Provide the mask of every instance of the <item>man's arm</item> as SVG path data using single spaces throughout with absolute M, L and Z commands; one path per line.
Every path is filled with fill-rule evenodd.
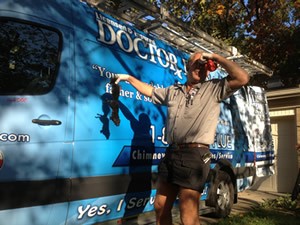
M 151 97 L 152 93 L 154 87 L 141 81 L 130 75 L 124 74 L 118 74 L 117 77 L 117 79 L 115 83 L 118 84 L 121 80 L 126 81 L 127 81 L 137 90 L 142 94 L 146 96 Z
M 211 53 L 203 53 L 202 55 L 203 59 L 211 59 L 213 60 L 222 66 L 227 72 L 229 76 L 227 79 L 228 79 L 228 83 L 230 88 L 233 89 L 237 89 L 247 84 L 249 80 L 249 74 L 242 68 L 237 64 L 236 63 L 221 56 L 217 54 Z

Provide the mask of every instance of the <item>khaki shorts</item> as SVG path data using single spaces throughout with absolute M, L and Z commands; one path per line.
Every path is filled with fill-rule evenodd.
M 170 183 L 178 185 L 178 186 L 191 189 L 196 190 L 202 193 L 205 184 L 210 168 L 210 160 L 206 163 L 202 160 L 205 154 L 209 153 L 209 149 L 204 147 L 197 148 L 193 148 L 175 149 L 169 147 L 167 149 L 165 157 L 163 158 L 158 167 L 158 173 L 161 178 Z

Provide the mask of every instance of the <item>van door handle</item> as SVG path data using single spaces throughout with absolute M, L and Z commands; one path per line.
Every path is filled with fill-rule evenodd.
M 32 123 L 34 123 L 44 126 L 57 125 L 61 125 L 62 123 L 61 121 L 57 120 L 44 120 L 38 119 L 34 119 L 33 118 Z

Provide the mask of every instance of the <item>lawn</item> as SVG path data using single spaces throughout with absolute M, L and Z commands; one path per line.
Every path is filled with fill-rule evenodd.
M 259 207 L 253 209 L 247 213 L 243 214 L 235 215 L 229 217 L 221 220 L 213 225 L 293 225 L 300 224 L 300 198 L 292 202 L 290 195 L 287 195 L 282 197 L 278 197 L 277 199 L 267 200 L 262 203 Z

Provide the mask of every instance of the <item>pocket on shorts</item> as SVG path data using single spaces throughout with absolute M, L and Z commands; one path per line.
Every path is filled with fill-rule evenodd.
M 206 175 L 206 174 L 210 167 L 210 163 L 204 163 L 202 157 L 205 153 L 205 151 L 202 155 L 201 153 L 201 159 L 200 156 L 196 159 L 194 159 L 182 161 L 182 167 L 185 168 L 187 169 L 185 170 L 189 170 L 189 175 L 192 176 L 197 176 L 198 178 Z
M 182 161 L 182 165 L 183 167 L 187 167 L 193 169 L 202 169 L 203 165 L 205 164 L 203 160 L 203 156 L 208 152 L 206 151 L 201 151 L 197 152 L 198 153 L 192 155 L 191 157 L 187 159 L 187 158 Z
M 204 164 L 202 160 L 198 159 L 200 160 L 186 160 L 182 162 L 182 166 L 187 168 L 196 169 L 201 169 L 201 168 L 203 165 Z
M 191 174 L 193 169 L 192 169 L 189 167 L 183 164 L 182 162 L 178 161 L 174 161 L 173 164 L 173 176 L 176 177 L 180 177 L 180 178 L 185 180 L 185 179 L 189 178 Z

